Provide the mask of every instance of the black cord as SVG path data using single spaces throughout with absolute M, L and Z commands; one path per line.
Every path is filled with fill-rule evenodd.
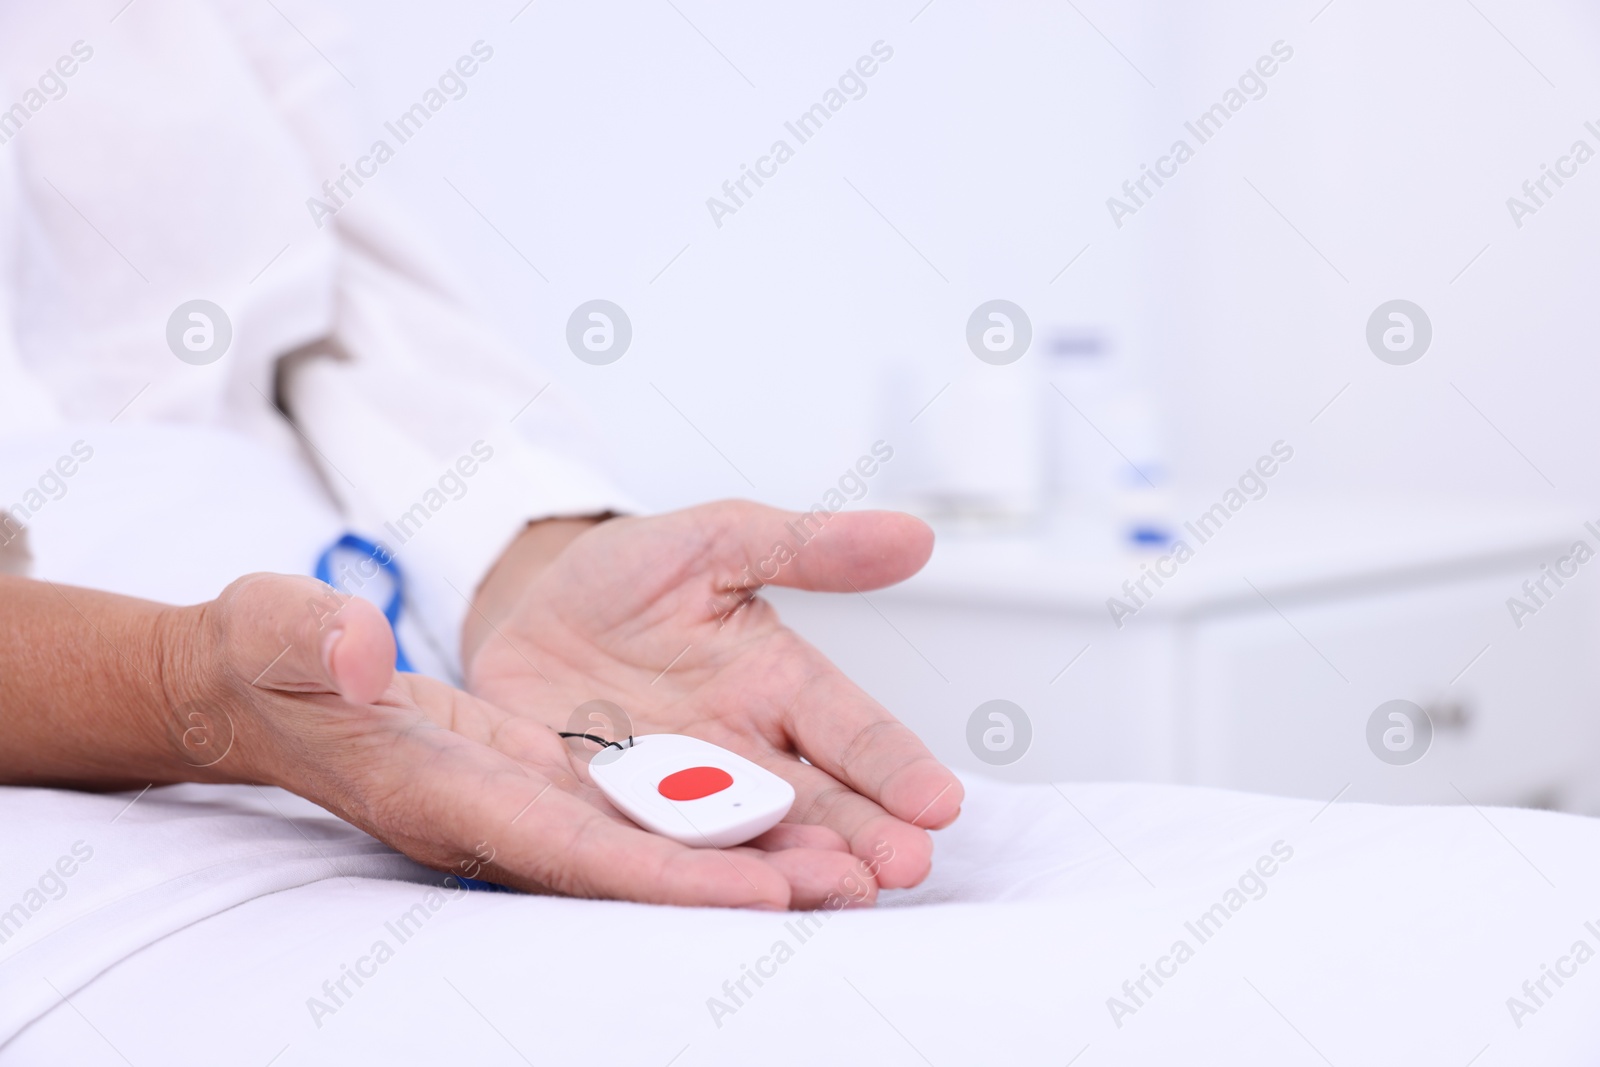
M 620 749 L 631 746 L 633 737 L 629 737 L 629 746 L 625 746 L 618 742 L 606 740 L 602 737 L 588 733 L 558 732 L 558 736 L 562 738 L 579 738 L 592 741 L 604 748 L 614 745 Z

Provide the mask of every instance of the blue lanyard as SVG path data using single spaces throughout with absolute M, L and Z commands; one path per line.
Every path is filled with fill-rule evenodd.
M 319 556 L 314 571 L 314 577 L 332 586 L 332 559 L 337 552 L 346 551 L 376 563 L 380 570 L 388 575 L 392 585 L 393 592 L 383 612 L 395 634 L 397 671 L 415 673 L 402 648 L 396 628 L 404 603 L 404 577 L 391 553 L 374 543 L 351 533 L 346 533 Z M 458 875 L 453 875 L 466 890 L 496 892 L 514 892 L 507 888 L 491 882 Z
M 403 672 L 415 672 L 401 646 L 397 628 L 398 620 L 404 604 L 404 578 L 391 553 L 380 546 L 354 534 L 347 533 L 322 553 L 315 566 L 314 576 L 332 587 L 332 559 L 336 552 L 347 551 L 376 563 L 380 570 L 389 576 L 393 593 L 383 611 L 394 633 L 396 649 L 395 670 Z M 350 590 L 340 590 L 348 595 Z

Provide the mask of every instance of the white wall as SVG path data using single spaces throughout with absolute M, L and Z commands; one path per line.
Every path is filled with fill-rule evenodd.
M 1134 242 L 1093 251 L 1054 287 L 1049 281 L 1100 227 L 1102 207 L 1087 193 L 1106 187 L 1127 156 L 1128 127 L 1118 110 L 1128 70 L 1073 14 L 979 14 L 954 4 L 866 12 L 851 4 L 803 5 L 734 20 L 705 5 L 678 5 L 757 86 L 753 90 L 668 4 L 539 5 L 507 26 L 514 4 L 480 16 L 421 14 L 371 16 L 359 82 L 382 113 L 415 98 L 437 70 L 480 35 L 498 50 L 464 102 L 426 130 L 429 141 L 386 170 L 447 240 L 492 310 L 549 365 L 563 387 L 584 395 L 605 424 L 633 488 L 662 506 L 734 493 L 807 504 L 877 437 L 892 435 L 928 397 L 900 396 L 886 415 L 881 395 L 886 366 L 911 363 L 946 381 L 988 370 L 971 357 L 962 338 L 966 317 L 978 302 L 1000 294 L 1035 309 L 1036 318 L 1129 319 L 1138 301 Z M 745 208 L 716 228 L 704 202 L 759 153 L 879 39 L 895 50 L 860 100 L 851 101 Z M 593 295 L 617 300 L 635 321 L 635 348 L 610 368 L 582 366 L 560 343 L 567 313 Z M 544 283 L 440 179 L 452 180 L 551 281 Z M 660 398 L 653 382 L 755 483 L 753 490 Z M 850 187 L 852 182 L 934 266 L 930 266 Z
M 1040 328 L 1066 323 L 1102 330 L 1160 396 L 1181 485 L 1205 497 L 1280 436 L 1304 445 L 1285 494 L 1441 492 L 1547 501 L 1600 499 L 1587 439 L 1598 374 L 1591 353 L 1589 250 L 1600 209 L 1600 160 L 1591 164 L 1518 232 L 1503 200 L 1576 137 L 1600 113 L 1595 24 L 1574 1 L 1529 7 L 1508 0 L 1302 3 L 1078 4 L 790 4 L 733 10 L 697 1 L 576 4 L 503 2 L 451 12 L 363 1 L 358 85 L 380 113 L 400 110 L 480 36 L 497 52 L 470 92 L 386 171 L 442 236 L 497 318 L 597 413 L 623 476 L 644 499 L 663 507 L 731 493 L 806 504 L 877 436 L 897 441 L 928 394 L 881 396 L 888 368 L 911 365 L 917 381 L 954 383 L 938 404 L 958 406 L 986 368 L 968 354 L 961 331 L 974 305 L 997 295 L 1023 304 Z M 1115 229 L 1103 202 L 1280 38 L 1295 56 L 1138 216 Z M 745 208 L 716 228 L 704 204 L 880 38 L 895 57 Z M 635 346 L 619 364 L 595 369 L 572 359 L 560 340 L 568 312 L 594 295 L 617 300 L 634 319 Z M 1433 350 L 1410 368 L 1380 364 L 1363 345 L 1367 313 L 1395 295 L 1420 302 L 1435 322 Z M 1246 182 L 1248 178 L 1335 267 L 1331 268 Z M 452 192 L 444 177 L 466 194 L 521 255 Z M 729 465 L 661 398 L 663 393 L 728 457 Z M 1350 388 L 1312 425 L 1309 419 L 1347 382 Z M 1555 483 L 1552 490 L 1500 433 Z
M 1600 489 L 1586 435 L 1599 381 L 1592 356 L 1593 239 L 1600 216 L 1600 163 L 1592 163 L 1519 232 L 1504 200 L 1581 135 L 1600 151 L 1600 139 L 1582 129 L 1583 119 L 1599 119 L 1594 20 L 1573 3 L 1522 5 L 1500 2 L 1333 3 L 1311 24 L 1319 0 L 1291 16 L 1269 3 L 1209 5 L 1187 41 L 1169 40 L 1168 53 L 1183 56 L 1190 112 L 1274 38 L 1286 38 L 1297 50 L 1264 99 L 1251 105 L 1205 150 L 1217 149 L 1146 219 L 1157 235 L 1172 311 L 1162 349 L 1171 412 L 1191 480 L 1220 479 L 1276 435 L 1307 441 L 1289 491 L 1425 492 L 1590 502 Z M 1428 310 L 1436 331 L 1432 349 L 1412 367 L 1390 367 L 1373 358 L 1363 342 L 1364 321 L 1376 305 L 1395 296 L 1411 299 Z M 1245 183 L 1248 178 L 1348 280 L 1336 273 Z M 1350 389 L 1312 426 L 1309 419 L 1347 383 Z M 1554 491 L 1516 449 L 1556 485 Z

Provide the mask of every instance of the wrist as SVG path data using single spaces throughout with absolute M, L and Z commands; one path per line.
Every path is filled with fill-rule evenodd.
M 230 683 L 226 635 L 222 632 L 214 600 L 204 604 L 166 609 L 156 631 L 160 666 L 159 707 L 147 711 L 168 768 L 167 780 L 227 783 L 268 781 L 259 768 L 247 766 L 253 749 L 259 748 L 259 731 L 252 730 L 248 721 L 249 695 Z M 246 735 L 256 739 L 257 744 L 245 744 Z
M 461 661 L 470 677 L 470 665 L 477 652 L 498 627 L 514 616 L 528 588 L 570 543 L 610 516 L 547 519 L 528 524 L 507 547 L 475 591 L 471 609 L 464 620 L 461 639 Z

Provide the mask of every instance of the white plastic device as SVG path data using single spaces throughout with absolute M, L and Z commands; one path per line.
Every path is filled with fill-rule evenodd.
M 588 768 L 595 783 L 614 805 L 641 827 L 689 846 L 721 848 L 741 844 L 774 827 L 789 812 L 796 795 L 790 783 L 733 752 L 697 738 L 673 734 L 654 734 L 635 737 L 627 747 L 608 746 L 595 754 Z

